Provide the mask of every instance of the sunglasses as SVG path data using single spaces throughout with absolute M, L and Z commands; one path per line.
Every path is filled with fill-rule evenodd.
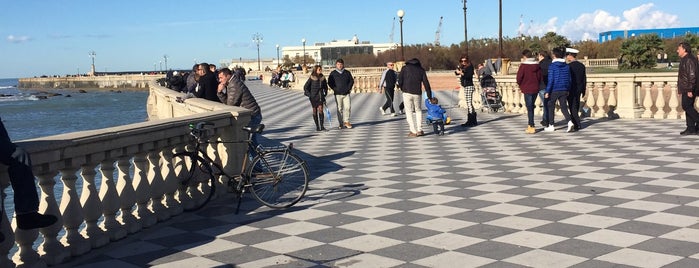
M 463 60 L 459 60 L 462 62 L 467 62 L 467 60 L 461 59 Z

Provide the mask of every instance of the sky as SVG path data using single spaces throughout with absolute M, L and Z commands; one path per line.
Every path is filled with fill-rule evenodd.
M 440 43 L 444 46 L 464 41 L 464 23 L 463 0 L 359 0 L 337 1 L 297 0 L 272 1 L 208 0 L 187 1 L 135 0 L 101 1 L 74 0 L 64 1 L 35 0 L 3 1 L 0 18 L 0 78 L 15 78 L 45 75 L 62 75 L 88 72 L 92 61 L 90 52 L 95 51 L 94 61 L 97 71 L 133 71 L 162 69 L 167 54 L 167 67 L 173 69 L 190 69 L 195 62 L 217 63 L 224 59 L 257 59 L 257 46 L 251 39 L 257 32 L 263 37 L 259 49 L 261 58 L 276 58 L 276 46 L 301 46 L 303 37 L 310 44 L 335 40 L 350 40 L 355 35 L 362 41 L 381 43 L 400 42 L 400 23 L 396 14 L 399 9 L 404 10 L 403 25 L 403 45 L 433 43 L 441 16 Z M 570 2 L 547 0 L 502 0 L 503 36 L 515 37 L 520 35 L 543 36 L 546 32 L 553 31 L 574 41 L 596 39 L 599 32 L 612 30 L 687 27 L 699 26 L 695 16 L 699 3 L 685 0 L 644 1 L 630 0 L 591 0 Z M 498 0 L 472 0 L 467 2 L 468 39 L 498 38 Z

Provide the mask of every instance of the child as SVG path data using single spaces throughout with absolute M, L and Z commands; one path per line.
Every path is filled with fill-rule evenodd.
M 425 105 L 427 108 L 427 114 L 426 118 L 428 122 L 429 122 L 433 125 L 434 133 L 441 136 L 444 135 L 444 127 L 445 123 L 448 119 L 445 110 L 438 103 L 438 99 L 435 97 L 431 98 L 425 98 Z

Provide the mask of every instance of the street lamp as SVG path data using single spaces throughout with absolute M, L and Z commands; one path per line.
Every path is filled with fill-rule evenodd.
M 464 24 L 465 48 L 465 52 L 467 56 L 468 54 L 468 43 L 467 24 L 467 0 L 463 0 L 463 6 L 464 20 Z
M 163 55 L 164 60 L 165 64 L 165 70 L 168 70 L 167 61 L 168 57 L 167 55 Z
M 159 61 L 160 67 L 160 72 L 164 71 L 163 70 L 162 66 L 163 67 L 162 65 L 163 61 Z
M 502 31 L 502 0 L 499 0 L 499 54 L 498 54 L 500 59 L 504 57 L 503 50 Z
M 260 45 L 263 41 L 263 36 L 259 33 L 255 33 L 252 37 L 252 41 L 257 45 L 258 63 L 258 71 L 262 70 L 261 69 L 260 60 L 260 48 L 259 50 Z
M 303 55 L 302 53 L 303 61 L 303 65 L 305 69 L 306 63 L 306 59 L 305 55 L 306 57 L 305 49 L 306 39 L 304 38 L 303 37 L 301 41 L 303 45 Z
M 400 60 L 403 61 L 405 61 L 404 55 L 403 40 L 403 26 L 402 28 L 403 21 L 403 17 L 405 14 L 404 10 L 401 9 L 397 11 L 397 16 L 399 17 L 400 31 L 400 38 L 401 52 L 401 56 Z
M 280 57 L 279 51 L 280 47 L 278 43 L 276 46 L 277 54 L 277 60 L 278 66 L 279 66 L 281 62 Z

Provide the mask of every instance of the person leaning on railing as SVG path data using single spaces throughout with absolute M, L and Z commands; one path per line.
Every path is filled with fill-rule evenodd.
M 18 229 L 31 229 L 47 227 L 53 224 L 57 221 L 57 217 L 52 215 L 43 215 L 38 213 L 39 201 L 35 180 L 32 170 L 31 160 L 29 154 L 22 148 L 12 142 L 6 129 L 0 118 L 0 162 L 8 167 L 8 173 L 11 185 L 14 192 L 14 200 L 17 224 Z M 0 241 L 4 240 L 4 235 L 0 234 Z

